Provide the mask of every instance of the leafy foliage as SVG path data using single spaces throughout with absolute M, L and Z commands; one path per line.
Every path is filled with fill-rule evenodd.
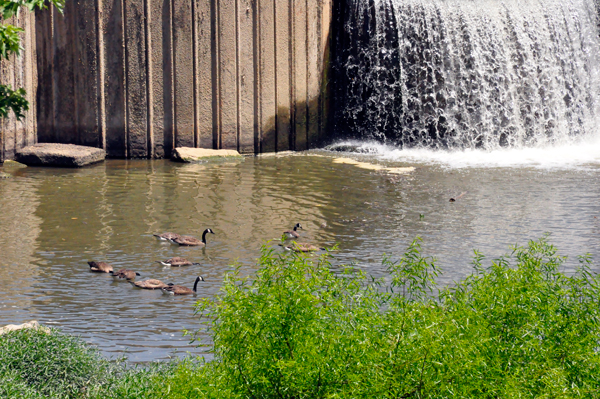
M 24 117 L 23 113 L 29 109 L 28 101 L 25 98 L 26 92 L 20 88 L 13 91 L 10 86 L 4 85 L 0 85 L 0 119 L 7 117 L 9 110 L 13 110 L 18 121 Z M 36 8 L 41 9 L 46 8 L 48 4 L 52 4 L 62 13 L 66 0 L 0 0 L 0 22 L 19 14 L 20 7 L 25 7 L 31 11 Z M 19 34 L 24 30 L 9 24 L 4 24 L 0 23 L 0 62 L 3 59 L 8 60 L 11 54 L 19 56 L 21 49 Z
M 19 33 L 24 31 L 22 30 L 24 29 L 16 27 L 12 25 L 0 25 L 0 59 L 4 58 L 8 60 L 10 54 L 14 53 L 19 56 L 20 49 L 21 51 Z
M 65 4 L 65 0 L 0 0 L 0 15 L 3 19 L 7 19 L 13 17 L 14 15 L 18 15 L 19 10 L 21 7 L 25 7 L 30 10 L 28 11 L 32 11 L 36 8 L 41 9 L 47 8 L 47 3 L 54 5 L 58 10 L 62 12 Z
M 348 269 L 341 273 L 333 273 L 327 255 L 315 261 L 303 255 L 282 256 L 265 249 L 259 261 L 261 268 L 253 280 L 241 277 L 237 269 L 226 277 L 220 296 L 199 302 L 197 311 L 212 323 L 215 360 L 209 364 L 216 392 L 227 390 L 233 398 L 343 398 L 534 397 L 598 396 L 600 386 L 600 358 L 597 351 L 600 334 L 600 295 L 597 277 L 590 272 L 588 258 L 582 258 L 581 268 L 572 277 L 559 272 L 564 259 L 556 254 L 556 249 L 543 239 L 514 249 L 512 255 L 495 261 L 487 269 L 482 266 L 482 256 L 475 254 L 475 273 L 454 287 L 441 290 L 438 296 L 432 295 L 438 270 L 433 259 L 421 256 L 418 240 L 414 242 L 398 262 L 384 261 L 390 273 L 389 282 L 369 280 L 363 273 Z
M 19 120 L 24 117 L 23 112 L 29 110 L 29 105 L 26 99 L 24 98 L 26 94 L 25 90 L 22 87 L 16 90 L 12 90 L 10 85 L 0 85 L 0 118 L 7 117 L 9 109 L 12 109 L 16 116 Z

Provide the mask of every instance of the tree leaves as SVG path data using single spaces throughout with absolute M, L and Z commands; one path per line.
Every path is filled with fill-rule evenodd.
M 25 7 L 30 10 L 28 11 L 32 11 L 36 8 L 41 9 L 47 8 L 47 3 L 53 4 L 61 13 L 64 10 L 65 0 L 0 0 L 0 14 L 4 20 L 12 17 L 16 15 L 17 17 L 21 7 Z
M 21 50 L 19 33 L 25 31 L 21 28 L 19 28 L 12 25 L 0 25 L 0 60 L 4 59 L 8 60 L 10 55 L 14 53 L 18 56 Z
M 8 115 L 8 111 L 12 109 L 16 116 L 17 120 L 21 120 L 24 116 L 23 112 L 27 111 L 29 108 L 28 102 L 25 98 L 26 92 L 22 87 L 16 90 L 12 90 L 10 85 L 0 85 L 0 118 L 6 118 Z

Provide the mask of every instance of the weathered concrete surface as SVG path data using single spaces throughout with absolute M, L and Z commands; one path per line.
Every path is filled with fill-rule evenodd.
M 20 35 L 22 48 L 20 57 L 10 56 L 8 60 L 0 59 L 0 84 L 9 85 L 12 89 L 21 88 L 26 90 L 26 98 L 30 105 L 30 110 L 24 113 L 25 117 L 18 122 L 11 110 L 7 118 L 0 118 L 0 163 L 8 159 L 13 159 L 16 151 L 24 146 L 37 142 L 36 105 L 37 72 L 36 55 L 36 29 L 35 18 L 33 13 L 23 11 L 17 16 L 1 22 L 19 27 L 25 30 Z
M 149 0 L 137 3 L 118 0 L 76 0 L 67 4 L 64 17 L 51 8 L 36 13 L 39 80 L 38 89 L 38 122 L 41 127 L 39 141 L 88 145 L 104 148 L 110 157 L 169 157 L 175 147 L 200 147 L 218 149 L 234 149 L 241 153 L 256 153 L 314 148 L 327 132 L 328 61 L 332 1 L 280 0 Z
M 106 152 L 98 148 L 68 144 L 46 143 L 39 143 L 34 145 L 26 147 L 18 151 L 15 158 L 19 162 L 29 166 L 47 166 L 70 167 L 79 167 L 102 161 L 106 158 Z
M 208 149 L 185 147 L 178 147 L 173 152 L 172 159 L 173 161 L 190 163 L 193 162 L 201 162 L 213 159 L 230 158 L 244 158 L 238 151 L 222 149 L 218 150 L 214 149 Z
M 51 330 L 46 327 L 42 326 L 36 321 L 34 320 L 29 322 L 18 325 L 7 325 L 3 327 L 0 327 L 0 335 L 10 332 L 28 328 L 33 329 L 38 329 L 47 333 L 51 332 L 49 331 Z

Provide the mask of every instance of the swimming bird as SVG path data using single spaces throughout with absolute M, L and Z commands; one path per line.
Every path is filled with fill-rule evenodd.
M 206 233 L 216 234 L 209 227 L 202 233 L 202 239 L 200 240 L 194 237 L 190 236 L 180 236 L 176 238 L 171 240 L 172 242 L 177 244 L 181 246 L 206 246 Z
M 456 202 L 456 200 L 457 200 L 464 196 L 467 192 L 465 191 L 466 192 L 462 192 L 461 194 L 454 198 L 450 198 L 449 202 Z
M 148 289 L 152 290 L 165 288 L 170 286 L 173 285 L 172 283 L 168 284 L 166 284 L 159 280 L 155 279 L 148 279 L 148 280 L 137 282 L 130 280 L 127 281 L 133 285 L 133 286 L 144 289 Z
M 113 266 L 107 263 L 103 262 L 88 261 L 88 263 L 90 267 L 90 271 L 94 272 L 105 273 L 109 273 L 113 271 Z
M 284 247 L 285 250 L 297 252 L 309 252 L 321 250 L 325 250 L 325 248 L 316 246 L 311 244 L 302 243 L 298 243 L 294 242 L 292 245 L 286 246 L 279 244 L 279 245 Z
M 113 277 L 115 280 L 118 279 L 134 280 L 136 276 L 140 276 L 140 274 L 134 271 L 125 269 L 120 269 L 119 271 L 115 272 L 111 271 L 109 272 Z
M 195 265 L 200 265 L 200 263 L 194 263 L 184 258 L 180 257 L 175 257 L 162 261 L 158 261 L 156 262 L 160 263 L 165 266 L 177 267 Z
M 283 234 L 283 236 L 287 239 L 298 238 L 299 236 L 299 232 L 298 234 L 297 229 L 303 229 L 300 223 L 297 223 L 293 228 L 293 230 L 284 231 Z
M 157 234 L 152 234 L 156 237 L 160 239 L 159 240 L 167 241 L 171 241 L 175 239 L 180 237 L 180 235 L 176 233 L 166 232 L 167 233 Z
M 161 287 L 163 294 L 178 295 L 187 295 L 196 293 L 197 287 L 199 281 L 204 281 L 204 278 L 202 276 L 198 276 L 195 281 L 193 288 L 194 289 L 190 289 L 186 287 L 177 285 L 170 285 L 167 287 Z

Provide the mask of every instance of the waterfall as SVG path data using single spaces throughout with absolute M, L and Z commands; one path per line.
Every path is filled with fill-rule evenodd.
M 597 0 L 345 0 L 336 5 L 336 32 L 333 38 L 333 108 L 335 129 L 338 136 L 377 140 L 403 147 L 417 147 L 462 149 L 471 148 L 496 149 L 502 147 L 536 147 L 568 143 L 600 131 L 600 36 Z

